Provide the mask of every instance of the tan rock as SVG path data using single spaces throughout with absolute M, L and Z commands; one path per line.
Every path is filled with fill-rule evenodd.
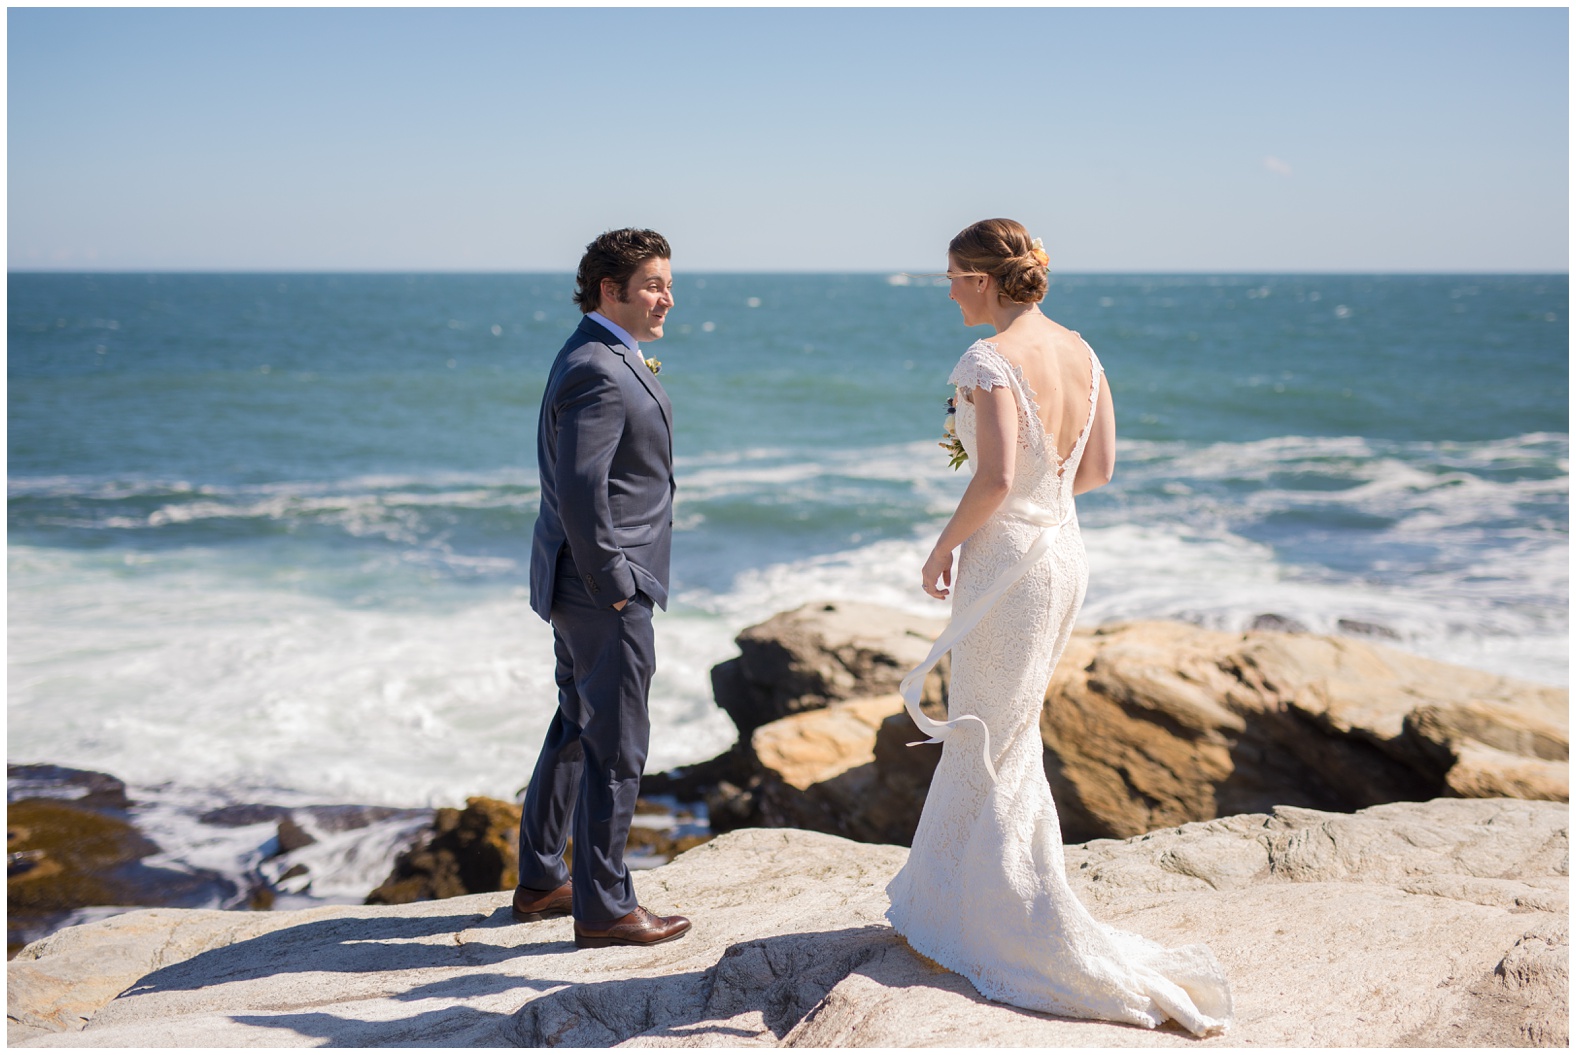
M 1568 691 L 1445 664 L 1355 639 L 1273 631 L 1219 632 L 1168 621 L 1135 621 L 1075 632 L 1048 688 L 1040 724 L 1046 767 L 1067 841 L 1128 836 L 1180 823 L 1289 805 L 1345 812 L 1384 802 L 1426 800 L 1440 795 L 1568 800 Z M 872 751 L 866 722 L 795 715 L 758 730 L 761 746 L 847 735 L 844 753 L 822 743 L 813 754 L 828 761 L 821 782 L 804 783 L 815 770 L 773 756 L 741 822 L 800 826 L 852 837 L 904 842 L 911 838 L 935 762 L 934 750 L 903 747 L 922 737 L 894 703 Z M 814 610 L 795 612 L 795 641 L 836 645 L 841 621 L 817 624 Z M 883 706 L 872 702 L 866 720 Z M 795 774 L 782 780 L 783 764 Z
M 798 713 L 760 727 L 750 739 L 761 773 L 752 784 L 752 822 L 762 826 L 803 828 L 870 842 L 907 844 L 911 839 L 940 748 L 915 749 L 912 756 L 893 766 L 890 749 L 882 741 L 890 736 L 887 730 L 914 729 L 905 715 L 901 696 L 890 694 L 878 697 L 839 702 L 822 709 Z M 916 778 L 912 765 L 924 769 Z M 891 722 L 902 715 L 902 725 Z
M 1041 723 L 1048 770 L 1069 837 L 1134 834 L 1171 824 L 1288 805 L 1347 811 L 1383 802 L 1426 799 L 1444 794 L 1568 800 L 1568 691 L 1449 665 L 1350 638 L 1258 631 L 1235 635 L 1172 622 L 1145 621 L 1116 624 L 1076 634 L 1050 684 Z
M 1190 824 L 1123 841 L 1103 840 L 1066 851 L 1068 879 L 1096 917 L 1170 945 L 1204 941 L 1214 950 L 1233 986 L 1237 1021 L 1225 1036 L 1199 1041 L 1179 1033 L 1035 1014 L 985 1000 L 964 979 L 915 957 L 884 921 L 885 886 L 907 851 L 793 830 L 742 830 L 719 838 L 636 880 L 643 903 L 692 916 L 696 927 L 680 941 L 648 949 L 575 950 L 567 919 L 514 925 L 505 892 L 387 907 L 349 906 L 280 913 L 140 912 L 62 932 L 30 948 L 7 968 L 13 1043 L 25 1046 L 746 1046 L 1341 1047 L 1566 1045 L 1568 1041 L 1568 810 L 1552 802 L 1483 799 L 1390 804 L 1347 815 L 1293 808 Z M 85 1028 L 45 1033 L 48 1006 L 62 1006 L 74 988 Z
M 714 697 L 746 738 L 758 727 L 787 715 L 822 707 L 832 702 L 895 692 L 902 677 L 923 660 L 945 621 L 920 617 L 882 606 L 848 601 L 811 603 L 744 630 L 736 639 L 742 655 L 712 668 Z M 932 700 L 943 700 L 946 669 L 945 663 L 927 679 L 926 693 Z
M 751 737 L 751 746 L 761 766 L 783 782 L 801 791 L 840 775 L 850 769 L 873 762 L 876 736 L 882 721 L 904 707 L 900 696 L 890 694 L 880 697 L 839 702 L 822 710 L 800 713 L 758 728 Z

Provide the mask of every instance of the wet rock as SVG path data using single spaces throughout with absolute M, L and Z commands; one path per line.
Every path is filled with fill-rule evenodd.
M 39 799 L 59 799 L 73 802 L 81 807 L 99 810 L 127 810 L 131 804 L 127 796 L 125 784 L 112 775 L 49 764 L 8 764 L 8 801 Z
M 278 852 L 282 854 L 293 852 L 316 843 L 317 839 L 303 828 L 292 816 L 286 816 L 279 821 L 277 833 Z
M 1337 623 L 1338 632 L 1357 636 L 1376 637 L 1400 640 L 1401 636 L 1397 631 L 1381 624 L 1346 618 L 1338 618 Z
M 390 876 L 368 896 L 365 903 L 391 905 L 456 897 L 470 894 L 513 889 L 518 881 L 518 836 L 521 806 L 485 797 L 468 798 L 465 809 L 441 808 L 435 812 L 432 826 L 420 835 L 414 845 L 397 855 Z M 688 823 L 680 820 L 676 829 L 633 824 L 626 845 L 627 856 L 668 859 L 711 838 L 692 818 Z M 565 860 L 573 860 L 571 840 Z M 647 802 L 648 809 L 666 809 Z
M 141 834 L 127 820 L 63 801 L 47 800 L 26 800 L 9 804 L 7 816 L 9 854 L 26 859 L 30 866 L 8 879 L 8 906 L 11 911 L 62 911 L 84 906 L 122 904 L 126 892 L 113 873 L 135 867 L 138 861 L 159 851 L 157 846 Z
M 711 840 L 713 833 L 688 805 L 672 799 L 657 801 L 639 797 L 636 803 L 633 821 L 626 844 L 626 861 L 633 868 L 643 869 L 666 863 L 679 854 Z
M 390 905 L 454 897 L 468 894 L 513 889 L 518 881 L 518 833 L 521 808 L 513 803 L 482 797 L 468 798 L 465 809 L 439 808 L 435 814 L 432 829 L 414 847 L 397 855 L 391 876 L 367 896 L 366 903 Z
M 324 833 L 339 833 L 366 828 L 390 819 L 406 819 L 415 817 L 426 811 L 414 808 L 409 808 L 352 804 L 316 805 L 297 808 L 291 811 L 291 816 L 298 819 L 303 816 L 308 819 L 315 828 Z
M 1257 630 L 1269 630 L 1287 632 L 1307 632 L 1309 628 L 1297 620 L 1292 618 L 1273 613 L 1264 613 L 1254 617 L 1248 629 Z
M 244 827 L 256 824 L 282 821 L 289 818 L 291 811 L 288 807 L 260 804 L 234 804 L 206 811 L 197 817 L 199 823 L 220 827 Z
M 221 904 L 238 894 L 233 882 L 206 870 L 181 871 L 142 863 L 160 849 L 137 830 L 121 807 L 89 804 L 124 801 L 122 792 L 100 790 L 74 799 L 30 798 L 10 802 L 7 809 L 8 859 L 7 907 L 8 943 L 10 951 L 57 928 L 77 910 L 102 906 L 191 906 Z

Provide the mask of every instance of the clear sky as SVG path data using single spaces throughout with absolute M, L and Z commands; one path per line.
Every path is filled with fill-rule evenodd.
M 1568 267 L 1568 13 L 1564 8 L 1502 9 L 8 9 L 8 260 L 10 269 L 571 270 L 588 239 L 610 226 L 652 226 L 669 236 L 680 271 L 940 269 L 947 239 L 971 220 L 1006 214 L 1044 238 L 1056 271 L 1566 271 Z

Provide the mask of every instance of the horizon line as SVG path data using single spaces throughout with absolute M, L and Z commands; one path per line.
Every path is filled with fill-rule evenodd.
M 574 275 L 575 269 L 522 268 L 518 269 L 414 268 L 129 268 L 43 268 L 8 268 L 7 275 L 359 275 L 454 275 L 459 276 Z M 1535 276 L 1570 276 L 1569 267 L 1562 270 L 1526 268 L 1445 269 L 1400 268 L 1394 269 L 1351 268 L 1279 269 L 1101 269 L 1052 271 L 1051 276 L 1106 276 L 1177 275 L 1215 276 L 1392 275 L 1438 276 L 1461 275 Z M 799 276 L 832 275 L 906 276 L 914 279 L 932 277 L 930 272 L 883 268 L 826 269 L 812 268 L 760 269 L 721 268 L 680 271 L 681 275 Z

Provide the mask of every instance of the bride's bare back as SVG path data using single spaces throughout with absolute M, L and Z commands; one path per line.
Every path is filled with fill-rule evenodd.
M 1051 438 L 1059 461 L 1067 457 L 1090 418 L 1091 362 L 1088 347 L 1079 335 L 1036 311 L 1021 316 L 991 340 L 999 354 L 1019 368 L 1032 393 L 1046 436 Z

